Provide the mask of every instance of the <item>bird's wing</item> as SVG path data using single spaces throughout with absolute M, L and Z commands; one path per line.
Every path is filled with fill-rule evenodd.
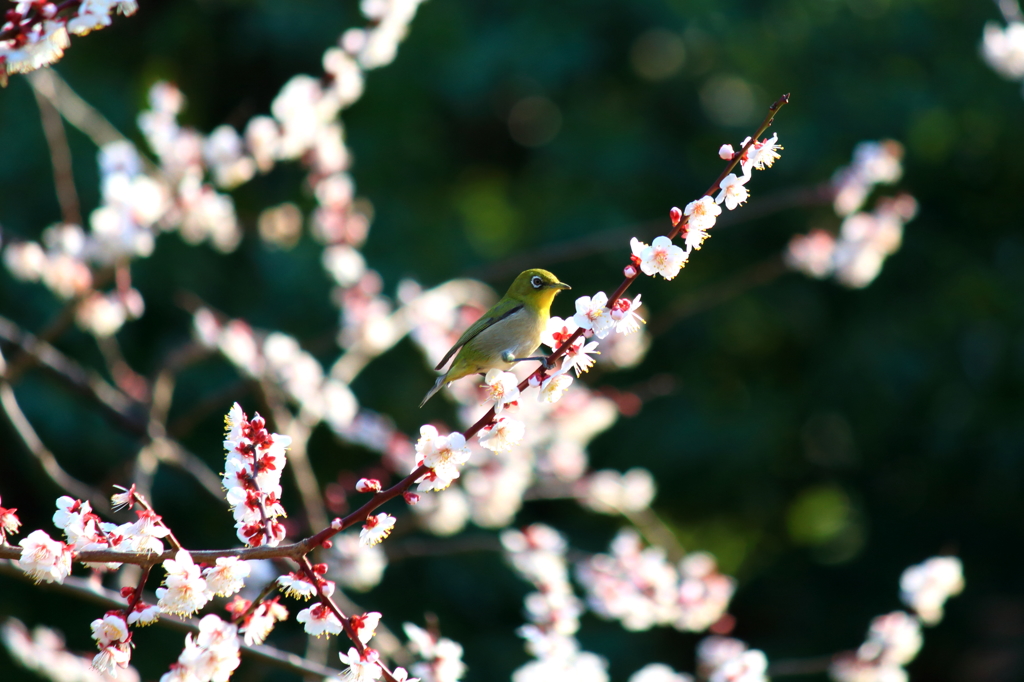
M 509 301 L 513 304 L 506 309 L 499 305 L 489 311 L 466 330 L 435 368 L 438 372 L 459 349 L 486 329 L 516 313 L 524 307 L 523 303 Z

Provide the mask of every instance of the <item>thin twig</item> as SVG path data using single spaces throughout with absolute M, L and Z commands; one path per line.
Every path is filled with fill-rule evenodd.
M 122 134 L 97 110 L 84 100 L 52 69 L 40 69 L 28 75 L 29 82 L 35 91 L 48 100 L 66 120 L 86 135 L 99 147 L 117 141 L 131 142 Z
M 77 498 L 91 501 L 93 508 L 102 508 L 106 498 L 100 491 L 87 485 L 70 475 L 62 468 L 53 454 L 44 444 L 19 406 L 12 387 L 6 380 L 0 380 L 0 403 L 11 424 L 27 449 L 40 465 L 49 478 L 62 490 Z
M 662 218 L 589 234 L 575 239 L 544 245 L 525 254 L 520 254 L 468 270 L 465 276 L 488 281 L 502 281 L 530 267 L 548 267 L 563 262 L 571 261 L 621 248 L 633 235 L 650 233 L 665 223 Z M 830 181 L 813 186 L 796 188 L 777 192 L 760 197 L 756 203 L 745 206 L 743 211 L 733 211 L 718 217 L 714 228 L 716 232 L 750 222 L 791 209 L 830 205 L 835 199 L 835 189 Z
M 0 315 L 0 339 L 15 345 L 21 356 L 9 365 L 6 374 L 7 381 L 13 382 L 18 378 L 18 360 L 22 360 L 19 366 L 24 367 L 26 358 L 31 363 L 36 363 L 53 372 L 58 378 L 81 394 L 91 398 L 113 422 L 131 434 L 137 436 L 146 434 L 146 427 L 137 410 L 138 405 L 127 395 L 108 383 L 95 371 L 87 370 L 46 341 L 23 330 L 15 323 Z
M 242 653 L 250 659 L 288 671 L 301 674 L 311 674 L 323 677 L 331 677 L 339 675 L 341 671 L 305 660 L 300 656 L 265 645 L 247 645 L 240 643 Z M 106 609 L 124 609 L 124 601 L 117 592 L 99 586 L 87 579 L 69 575 L 62 583 L 41 583 L 36 587 L 85 600 L 97 604 Z M 159 617 L 158 624 L 183 632 L 192 633 L 198 632 L 198 623 L 191 620 L 185 620 L 162 612 Z M 28 581 L 32 580 L 11 564 L 0 563 L 0 574 Z M 155 598 L 147 596 L 146 601 L 155 602 Z
M 83 225 L 82 215 L 74 180 L 71 154 L 65 130 L 59 113 L 49 99 L 40 94 L 39 90 L 33 87 L 33 93 L 40 111 L 40 118 L 49 149 L 56 193 L 61 212 L 63 222 L 68 224 Z

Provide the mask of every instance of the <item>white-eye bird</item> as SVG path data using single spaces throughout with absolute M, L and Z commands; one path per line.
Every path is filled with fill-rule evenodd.
M 421 407 L 444 386 L 458 379 L 477 373 L 482 374 L 493 368 L 507 370 L 516 362 L 527 360 L 544 360 L 545 358 L 529 356 L 539 347 L 541 335 L 547 324 L 553 299 L 560 291 L 572 288 L 544 269 L 529 269 L 519 275 L 502 298 L 478 320 L 468 328 L 435 368 L 438 372 L 457 351 L 455 358 L 447 372 L 438 378 L 419 406 Z

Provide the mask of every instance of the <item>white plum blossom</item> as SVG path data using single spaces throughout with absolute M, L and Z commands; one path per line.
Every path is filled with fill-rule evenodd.
M 215 615 L 209 614 L 199 621 L 199 633 L 186 635 L 185 646 L 176 663 L 172 664 L 170 671 L 160 678 L 161 682 L 226 682 L 240 663 L 240 649 L 237 626 L 227 623 Z
M 704 196 L 699 199 L 689 202 L 682 213 L 689 217 L 687 224 L 691 231 L 705 232 L 716 224 L 717 216 L 721 215 L 722 209 L 715 202 L 713 198 L 709 196 Z
M 35 530 L 18 543 L 22 550 L 20 558 L 16 562 L 18 567 L 36 582 L 52 582 L 61 583 L 71 572 L 71 548 L 62 542 L 54 540 L 42 530 Z
M 603 291 L 599 291 L 593 297 L 583 296 L 575 301 L 576 312 L 573 319 L 580 328 L 592 331 L 595 336 L 600 339 L 606 337 L 614 327 L 615 321 L 611 318 L 610 311 L 607 307 L 608 300 L 607 296 Z
M 637 314 L 636 310 L 641 306 L 641 296 L 639 293 L 635 298 L 631 300 L 622 296 L 616 300 L 612 307 L 611 317 L 616 321 L 614 330 L 618 333 L 626 335 L 631 334 L 639 330 L 642 324 L 646 324 L 645 320 Z
M 128 625 L 120 611 L 109 611 L 102 618 L 94 620 L 91 624 L 92 636 L 100 648 L 126 641 L 129 635 Z
M 646 275 L 653 276 L 658 273 L 668 281 L 677 276 L 686 262 L 687 254 L 681 247 L 674 245 L 667 236 L 657 236 L 649 246 L 634 237 L 630 242 L 632 254 L 635 262 L 639 261 L 640 268 Z
M 762 140 L 754 142 L 747 151 L 745 160 L 740 163 L 742 167 L 745 175 L 749 175 L 750 169 L 763 170 L 772 166 L 775 160 L 780 158 L 779 150 L 783 149 L 778 143 L 778 136 L 775 132 L 772 137 Z M 750 140 L 749 136 L 743 141 L 742 145 L 746 145 Z
M 419 488 L 421 492 L 429 490 L 443 490 L 460 476 L 460 467 L 468 461 L 470 453 L 464 436 L 457 431 L 441 437 L 433 425 L 423 425 L 420 430 L 420 437 L 416 444 L 416 467 L 427 466 L 432 470 L 420 480 Z
M 724 202 L 727 209 L 733 210 L 745 202 L 749 197 L 749 192 L 745 185 L 745 179 L 741 179 L 734 173 L 729 173 L 722 181 L 719 186 L 721 190 L 715 200 L 718 205 Z
M 499 418 L 491 425 L 480 431 L 479 440 L 482 446 L 495 452 L 502 452 L 510 449 L 521 441 L 525 433 L 525 426 L 523 422 L 504 416 Z
M 162 611 L 158 605 L 148 604 L 140 600 L 127 618 L 127 623 L 130 625 L 146 626 L 157 622 Z
M 375 634 L 376 629 L 379 624 L 381 617 L 380 612 L 369 612 L 361 615 L 355 615 L 350 618 L 350 623 L 360 642 L 365 645 Z
M 538 401 L 545 403 L 552 404 L 558 401 L 568 389 L 573 382 L 572 376 L 564 372 L 549 377 L 540 383 L 538 394 Z
M 389 536 L 395 525 L 396 518 L 386 513 L 381 513 L 367 518 L 360 532 L 359 537 L 360 543 L 365 546 L 370 546 L 377 545 Z
M 158 605 L 164 612 L 187 616 L 200 610 L 213 596 L 201 574 L 200 568 L 195 564 L 187 551 L 179 550 L 173 559 L 165 560 L 162 565 L 167 574 L 164 581 L 164 587 L 157 588 Z
M 343 629 L 341 621 L 330 608 L 323 604 L 317 603 L 299 612 L 294 620 L 303 624 L 306 633 L 318 637 L 325 635 L 336 635 L 341 633 Z
M 302 576 L 292 573 L 288 573 L 278 577 L 277 582 L 281 590 L 287 595 L 297 599 L 308 600 L 317 595 L 317 587 Z
M 244 586 L 244 579 L 249 576 L 251 569 L 248 563 L 235 557 L 221 557 L 216 559 L 216 565 L 203 570 L 202 574 L 207 584 L 209 591 L 218 596 L 227 597 L 239 592 Z
M 565 373 L 574 368 L 578 377 L 594 365 L 595 359 L 590 355 L 599 354 L 597 341 L 589 341 L 581 335 L 565 351 L 563 361 L 559 371 Z M 579 325 L 574 318 L 563 319 L 556 316 L 551 316 L 541 338 L 541 342 L 554 350 L 559 347 L 572 336 L 575 331 L 579 329 Z M 612 314 L 613 323 L 615 321 L 613 309 Z
M 367 682 L 380 679 L 382 672 L 375 650 L 366 649 L 368 655 L 364 658 L 354 646 L 345 654 L 339 652 L 339 660 L 348 666 L 341 674 L 340 678 L 347 682 Z
M 494 409 L 496 414 L 500 413 L 506 406 L 517 401 L 519 397 L 518 380 L 514 374 L 493 367 L 486 374 L 484 380 L 486 395 L 486 401 L 491 401 L 495 403 Z

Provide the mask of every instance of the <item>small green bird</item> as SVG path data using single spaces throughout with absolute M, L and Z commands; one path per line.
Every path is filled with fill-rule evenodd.
M 447 372 L 439 377 L 421 403 L 420 408 L 444 386 L 471 374 L 484 373 L 493 368 L 508 370 L 515 362 L 545 359 L 529 356 L 539 347 L 541 335 L 548 322 L 551 303 L 559 291 L 572 288 L 544 269 L 530 269 L 521 273 L 510 286 L 504 297 L 464 332 L 457 342 L 447 353 L 435 369 L 440 371 L 454 353 L 458 353 Z

